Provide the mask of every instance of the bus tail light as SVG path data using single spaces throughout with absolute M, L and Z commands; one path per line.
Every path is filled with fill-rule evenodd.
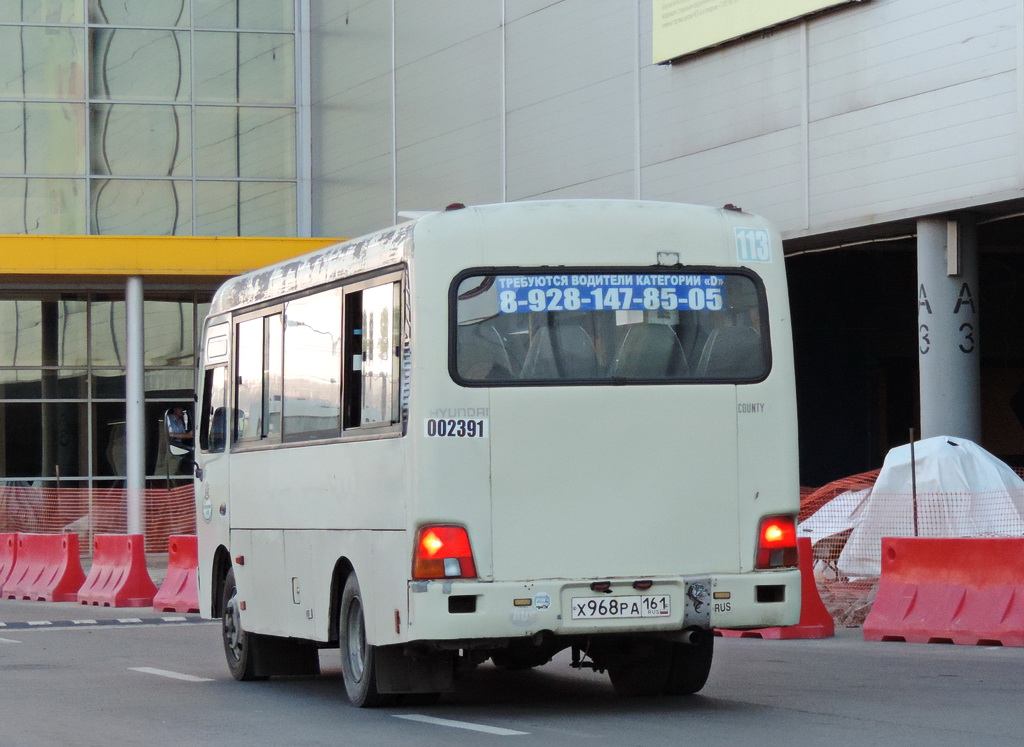
M 476 577 L 476 570 L 467 530 L 461 526 L 439 525 L 428 525 L 418 530 L 414 554 L 413 579 L 471 578 Z
M 798 552 L 796 534 L 796 526 L 793 516 L 769 516 L 762 519 L 759 527 L 757 556 L 755 565 L 755 569 L 772 569 L 798 566 Z

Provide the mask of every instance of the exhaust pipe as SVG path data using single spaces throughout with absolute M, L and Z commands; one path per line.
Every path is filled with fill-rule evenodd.
M 680 642 L 690 645 L 699 645 L 705 642 L 707 636 L 711 635 L 710 631 L 699 628 L 689 628 L 681 632 Z

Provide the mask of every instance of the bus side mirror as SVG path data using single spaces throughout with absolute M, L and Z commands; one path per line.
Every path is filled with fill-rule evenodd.
M 179 457 L 191 454 L 194 450 L 194 434 L 191 415 L 188 410 L 182 407 L 171 407 L 164 413 L 164 424 L 168 447 L 171 454 Z

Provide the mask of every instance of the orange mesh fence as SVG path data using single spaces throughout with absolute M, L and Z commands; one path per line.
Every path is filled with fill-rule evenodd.
M 78 533 L 82 554 L 90 554 L 93 534 L 127 533 L 127 490 L 123 488 L 71 488 L 0 486 L 0 532 L 55 533 Z M 1024 520 L 1018 506 L 1024 506 L 1024 496 L 981 493 L 921 493 L 916 496 L 917 535 L 924 536 L 1021 536 L 1024 532 Z M 813 541 L 814 573 L 820 595 L 838 625 L 860 626 L 869 612 L 877 589 L 877 575 L 848 573 L 840 558 L 851 539 L 852 528 L 846 528 Z M 152 488 L 144 490 L 146 552 L 167 552 L 168 536 L 195 533 L 195 503 L 192 483 L 165 489 Z M 882 536 L 914 536 L 915 499 L 911 494 L 872 494 L 870 498 L 874 522 L 851 541 L 860 547 L 859 556 L 879 554 Z M 880 470 L 874 470 L 838 480 L 818 489 L 801 488 L 799 522 L 803 524 L 836 498 L 851 492 L 868 490 L 874 485 Z M 1024 477 L 1024 469 L 1015 471 Z
M 817 489 L 802 488 L 798 521 L 802 522 L 806 520 L 824 505 L 840 494 L 849 491 L 861 490 L 873 486 L 881 470 L 878 469 L 837 480 Z
M 976 537 L 1021 536 L 1024 532 L 1024 493 L 1016 491 L 957 493 L 879 493 L 872 491 L 866 502 L 858 508 L 856 536 L 851 525 L 813 541 L 814 577 L 823 602 L 839 626 L 860 627 L 869 612 L 877 591 L 878 575 L 872 569 L 876 559 L 880 560 L 882 537 Z M 858 491 L 867 491 L 873 487 L 880 471 L 875 470 L 835 481 L 817 490 L 802 489 L 799 522 L 803 524 L 838 496 Z M 851 506 L 861 502 L 859 495 L 851 500 Z M 1016 469 L 1017 474 L 1024 477 L 1024 470 Z
M 83 555 L 91 554 L 92 536 L 96 534 L 127 534 L 128 491 L 124 488 L 72 488 L 1 486 L 0 491 L 0 532 L 47 533 L 74 533 L 79 535 L 79 546 Z M 144 492 L 146 552 L 167 552 L 168 536 L 195 533 L 194 485 L 187 484 L 165 489 L 148 488 Z

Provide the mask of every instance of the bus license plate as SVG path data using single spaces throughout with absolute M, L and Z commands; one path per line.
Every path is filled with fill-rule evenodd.
M 571 602 L 571 619 L 645 618 L 670 616 L 671 612 L 670 595 L 629 595 L 628 596 L 582 597 L 572 597 Z

